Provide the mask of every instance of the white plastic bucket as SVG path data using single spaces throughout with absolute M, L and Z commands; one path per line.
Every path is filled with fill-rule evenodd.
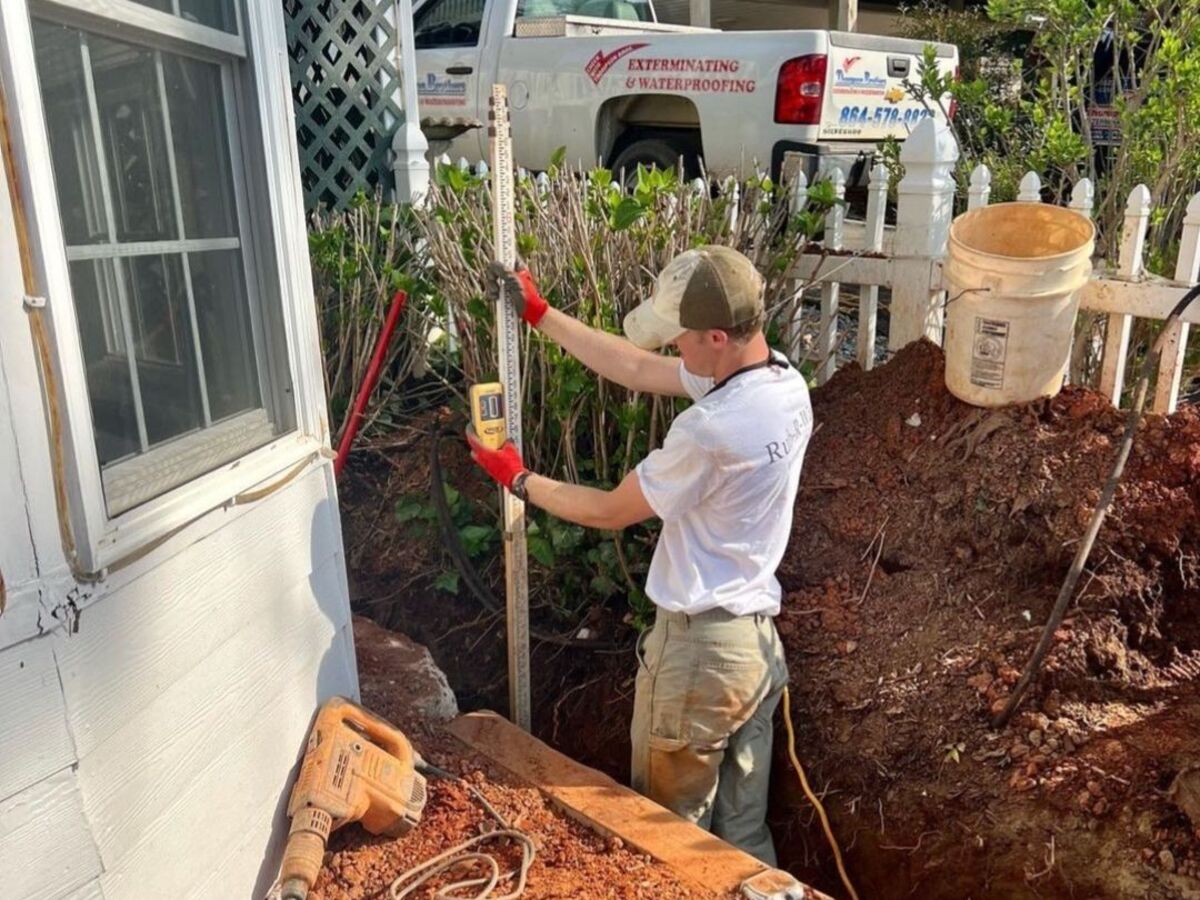
M 951 224 L 948 252 L 943 271 L 948 300 L 945 341 L 947 387 L 957 398 L 977 406 L 994 407 L 1056 395 L 1061 389 L 1070 352 L 1080 290 L 1090 277 L 1095 230 L 1091 220 L 1072 210 L 1042 203 L 1014 202 L 983 207 L 961 215 Z

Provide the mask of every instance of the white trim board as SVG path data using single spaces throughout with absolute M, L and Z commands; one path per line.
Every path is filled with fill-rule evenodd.
M 245 43 L 240 36 L 201 24 L 128 0 L 33 0 L 57 20 L 81 27 L 95 29 L 98 24 L 105 25 L 104 19 L 119 21 L 122 38 L 129 39 L 128 31 L 148 33 L 186 47 L 199 46 L 223 55 L 244 57 L 246 53 Z

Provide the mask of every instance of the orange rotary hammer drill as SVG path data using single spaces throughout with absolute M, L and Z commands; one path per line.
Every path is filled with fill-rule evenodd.
M 399 837 L 418 825 L 426 802 L 426 779 L 416 770 L 423 764 L 404 735 L 390 724 L 342 697 L 333 697 L 322 707 L 312 728 L 302 766 L 289 801 L 288 814 L 293 818 L 281 870 L 282 900 L 305 900 L 322 866 L 327 840 L 332 831 L 350 822 L 361 821 L 368 833 Z

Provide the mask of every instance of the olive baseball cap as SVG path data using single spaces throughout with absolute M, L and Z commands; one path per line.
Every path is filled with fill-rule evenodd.
M 707 245 L 680 253 L 659 273 L 652 296 L 628 314 L 623 321 L 623 330 L 631 342 L 644 349 L 656 349 L 674 340 L 687 330 L 728 329 L 747 323 L 763 314 L 764 279 L 744 254 L 725 246 Z

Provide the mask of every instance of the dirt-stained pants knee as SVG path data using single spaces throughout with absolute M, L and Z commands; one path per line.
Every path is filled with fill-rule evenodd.
M 774 845 L 765 821 L 768 799 L 774 712 L 788 677 L 782 646 L 771 618 L 764 615 L 735 617 L 719 609 L 693 616 L 659 610 L 654 627 L 639 640 L 635 704 L 632 725 L 632 786 L 639 792 L 767 863 L 775 865 Z

